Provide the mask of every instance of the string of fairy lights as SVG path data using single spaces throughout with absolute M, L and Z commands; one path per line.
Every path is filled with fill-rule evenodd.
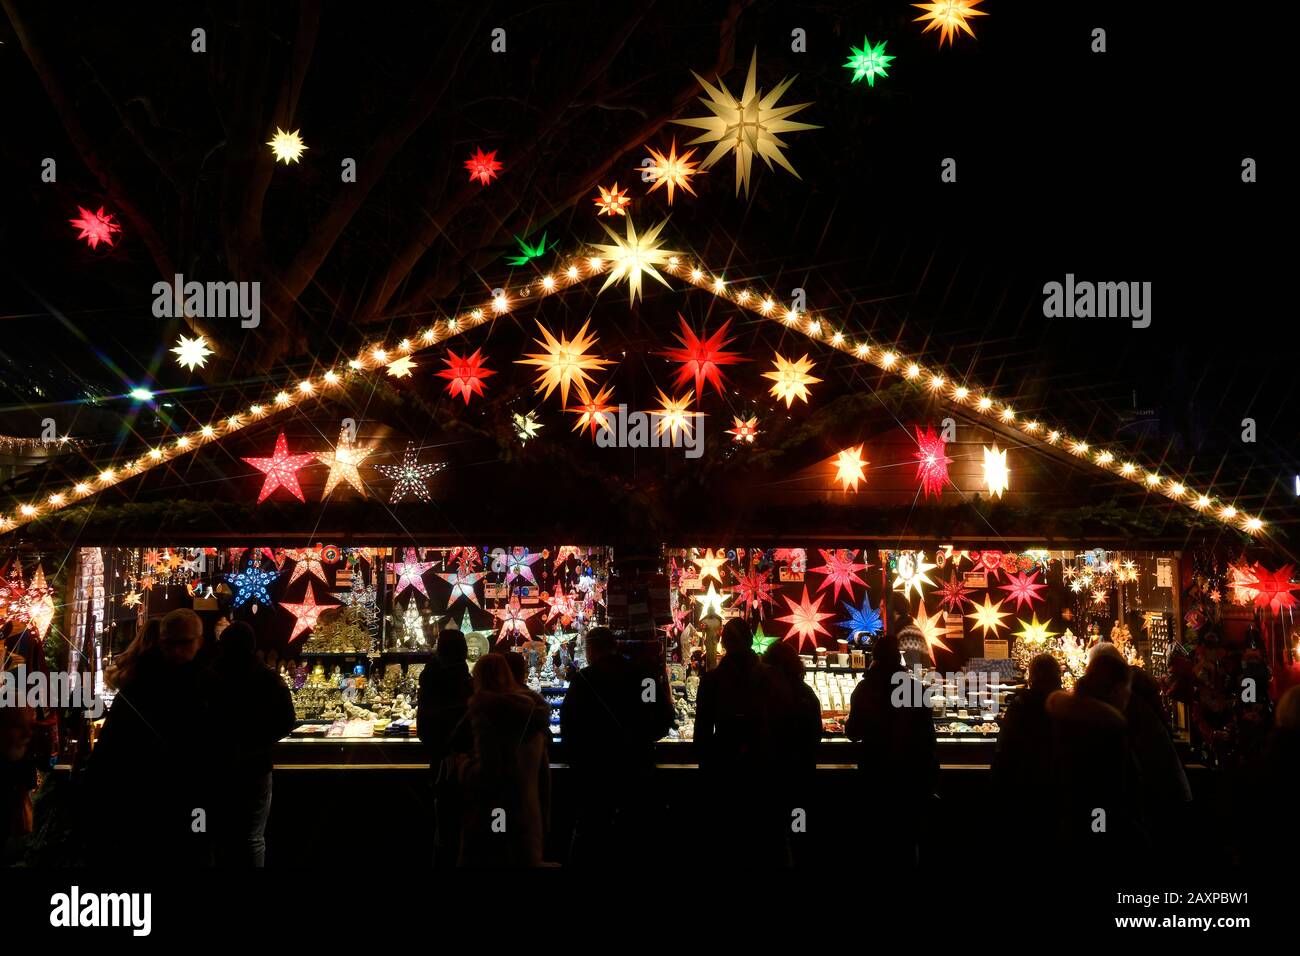
M 458 337 L 520 307 L 605 275 L 607 284 L 626 280 L 635 299 L 643 272 L 663 281 L 654 265 L 690 285 L 900 378 L 934 395 L 1019 431 L 1026 441 L 1065 451 L 1096 468 L 1255 536 L 1264 530 L 1265 522 L 1206 492 L 1190 488 L 1182 479 L 1141 464 L 1113 447 L 1097 445 L 1034 417 L 1023 417 L 1011 402 L 993 398 L 987 389 L 955 379 L 938 366 L 889 346 L 877 344 L 837 326 L 825 312 L 802 312 L 780 305 L 774 294 L 745 283 L 731 283 L 697 259 L 658 248 L 656 228 L 637 237 L 629 219 L 628 242 L 611 232 L 616 242 L 589 247 L 603 254 L 568 257 L 562 267 L 517 286 L 497 288 L 485 303 L 427 324 L 395 343 L 373 343 L 350 359 L 279 390 L 271 398 L 179 436 L 122 464 L 103 468 L 98 473 L 41 499 L 20 503 L 14 515 L 0 515 L 0 531 L 7 532 L 73 504 L 224 437 L 336 390 L 351 376 L 383 370 L 395 378 L 407 377 L 414 366 L 410 356 Z

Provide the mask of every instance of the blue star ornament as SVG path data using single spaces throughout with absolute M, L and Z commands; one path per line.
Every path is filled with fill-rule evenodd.
M 883 623 L 879 610 L 871 606 L 869 594 L 864 594 L 862 605 L 858 607 L 848 602 L 842 602 L 849 616 L 845 621 L 837 622 L 836 626 L 846 629 L 855 640 L 861 634 L 874 635 L 882 631 Z
M 262 570 L 251 564 L 244 569 L 226 574 L 225 579 L 234 588 L 235 592 L 231 607 L 239 607 L 251 600 L 254 604 L 270 605 L 269 585 L 278 577 L 278 572 Z

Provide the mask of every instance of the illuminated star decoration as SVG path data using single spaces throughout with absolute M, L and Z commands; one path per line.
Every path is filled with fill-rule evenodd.
M 304 574 L 309 574 L 317 578 L 324 584 L 329 585 L 322 562 L 323 554 L 323 548 L 290 549 L 286 551 L 286 556 L 296 563 L 288 582 L 289 587 Z
M 629 287 L 629 303 L 633 305 L 642 293 L 642 277 L 647 274 L 668 288 L 668 283 L 655 267 L 659 265 L 666 265 L 671 257 L 681 255 L 676 251 L 661 248 L 659 234 L 667 223 L 666 219 L 638 235 L 631 217 L 627 217 L 625 237 L 621 237 L 602 221 L 600 225 L 613 241 L 612 243 L 597 243 L 593 246 L 612 262 L 612 267 L 599 292 L 604 291 L 616 282 L 626 280 Z
M 912 3 L 914 7 L 927 11 L 921 16 L 916 18 L 915 22 L 929 21 L 922 33 L 936 29 L 940 29 L 940 47 L 946 42 L 951 43 L 960 29 L 973 38 L 975 35 L 967 21 L 970 17 L 987 15 L 986 11 L 974 9 L 982 0 L 937 0 L 937 2 L 921 3 Z
M 386 371 L 389 376 L 396 378 L 410 377 L 411 371 L 417 364 L 408 356 L 403 356 L 387 364 Z
M 1050 624 L 1050 617 L 1048 622 L 1040 622 L 1034 612 L 1030 622 L 1021 621 L 1022 629 L 1014 635 L 1030 644 L 1039 645 L 1045 644 L 1051 638 L 1060 635 L 1047 629 Z
M 797 605 L 787 596 L 782 595 L 782 599 L 787 603 L 790 614 L 775 619 L 791 625 L 785 640 L 795 637 L 797 650 L 802 650 L 805 640 L 816 648 L 816 634 L 831 635 L 820 622 L 835 615 L 831 612 L 821 612 L 821 605 L 824 595 L 819 595 L 814 603 L 810 600 L 806 584 L 803 589 L 801 602 Z
M 787 408 L 791 408 L 796 398 L 807 403 L 809 395 L 808 385 L 821 382 L 821 379 L 808 374 L 814 363 L 809 359 L 807 354 L 794 362 L 777 353 L 774 358 L 775 370 L 763 373 L 763 377 L 769 378 L 774 382 L 769 391 L 772 396 L 787 403 Z
M 291 493 L 301 502 L 306 502 L 295 472 L 318 459 L 318 455 L 313 453 L 289 455 L 286 436 L 282 431 L 277 438 L 272 458 L 244 458 L 245 461 L 266 475 L 258 499 L 259 504 L 279 488 L 283 488 Z
M 553 569 L 558 569 L 571 557 L 580 560 L 580 548 L 577 546 L 558 546 L 556 554 L 553 563 Z
M 54 588 L 48 586 L 42 567 L 39 563 L 23 598 L 30 624 L 35 627 L 39 637 L 43 640 L 55 615 L 55 604 L 52 596 Z
M 928 571 L 934 569 L 937 565 L 927 562 L 923 552 L 916 552 L 914 556 L 908 554 L 900 555 L 897 561 L 896 574 L 891 586 L 893 590 L 900 591 L 909 598 L 914 587 L 919 597 L 924 598 L 924 586 L 934 586 L 934 582 L 928 577 Z
M 475 588 L 476 583 L 484 576 L 483 572 L 470 572 L 459 570 L 455 572 L 438 574 L 451 586 L 451 592 L 447 603 L 449 607 L 462 597 L 476 605 L 480 607 Z
M 610 190 L 598 185 L 600 196 L 592 201 L 598 206 L 597 215 L 620 216 L 626 216 L 626 207 L 631 203 L 631 198 L 627 191 L 621 191 L 616 181 Z
M 777 637 L 767 635 L 763 632 L 761 620 L 755 628 L 753 639 L 751 646 L 755 654 L 762 655 L 770 647 L 779 640 Z
M 521 442 L 526 442 L 530 439 L 537 437 L 539 430 L 545 426 L 537 420 L 535 412 L 531 411 L 525 415 L 513 414 L 512 420 L 517 436 Z
M 940 606 L 951 612 L 960 612 L 967 604 L 973 604 L 973 600 L 968 595 L 967 589 L 963 582 L 957 580 L 955 575 L 950 575 L 949 580 L 939 583 Z
M 1254 600 L 1255 606 L 1269 609 L 1274 616 L 1279 616 L 1284 609 L 1295 608 L 1297 598 L 1290 592 L 1300 589 L 1300 584 L 1292 584 L 1293 565 L 1284 566 L 1272 572 L 1256 564 L 1255 575 L 1258 592 Z
M 693 391 L 688 391 L 684 398 L 672 399 L 660 389 L 657 396 L 661 407 L 648 412 L 657 423 L 657 435 L 668 433 L 670 440 L 675 440 L 680 433 L 686 436 L 693 434 L 694 419 L 702 415 L 688 411 L 694 395 Z
M 818 549 L 825 563 L 821 566 L 809 569 L 811 572 L 826 575 L 818 589 L 819 593 L 829 586 L 833 586 L 832 600 L 838 600 L 841 589 L 846 590 L 850 599 L 853 597 L 853 583 L 866 587 L 866 583 L 856 572 L 868 569 L 869 563 L 856 563 L 857 550 L 839 549 L 831 551 L 824 549 Z
M 485 378 L 497 373 L 483 366 L 483 359 L 480 348 L 467 356 L 460 356 L 454 350 L 448 349 L 448 356 L 442 360 L 450 367 L 436 373 L 438 377 L 443 377 L 449 381 L 445 391 L 453 397 L 461 396 L 468 406 L 472 394 L 483 395 Z
M 733 441 L 737 443 L 753 443 L 758 433 L 756 416 L 748 419 L 733 416 L 734 427 L 725 431 L 733 436 Z
M 775 597 L 773 593 L 774 584 L 770 579 L 769 573 L 750 570 L 744 574 L 738 575 L 733 590 L 734 597 L 739 606 L 748 611 L 752 609 L 760 609 L 763 604 L 775 605 Z
M 226 581 L 233 586 L 235 592 L 231 604 L 232 608 L 239 607 L 251 600 L 254 604 L 270 605 L 271 601 L 268 588 L 270 584 L 278 576 L 278 572 L 263 570 L 250 563 L 245 569 L 228 573 L 225 577 Z
M 865 78 L 870 86 L 874 87 L 874 80 L 877 75 L 887 77 L 887 67 L 895 57 L 884 53 L 885 40 L 873 47 L 868 39 L 864 37 L 864 44 L 860 49 L 851 45 L 851 54 L 849 60 L 843 66 L 853 72 L 851 83 Z
M 917 477 L 921 484 L 925 498 L 941 496 L 943 489 L 948 480 L 948 465 L 954 461 L 946 456 L 946 441 L 928 425 L 924 433 L 915 427 L 918 450 L 913 454 L 918 460 Z
M 869 463 L 862 458 L 864 444 L 852 448 L 841 450 L 833 463 L 837 469 L 835 479 L 840 482 L 843 490 L 856 492 L 860 483 L 865 480 L 865 468 Z
M 342 429 L 336 446 L 331 452 L 318 453 L 316 457 L 322 463 L 328 465 L 330 469 L 322 497 L 327 498 L 341 481 L 345 481 L 365 498 L 367 493 L 357 467 L 371 454 L 376 450 L 375 446 L 358 448 L 346 429 Z
M 208 348 L 205 338 L 201 335 L 191 339 L 181 334 L 178 340 L 178 345 L 170 350 L 177 356 L 177 361 L 179 365 L 192 371 L 197 367 L 204 367 L 208 356 L 215 353 Z
M 1036 580 L 1039 572 L 1035 571 L 1030 576 L 1023 573 L 1015 575 L 1008 575 L 1008 584 L 999 587 L 1009 592 L 1007 600 L 1014 600 L 1017 613 L 1023 604 L 1028 604 L 1032 609 L 1035 601 L 1040 602 L 1044 600 L 1037 592 L 1046 588 L 1046 584 L 1037 584 Z
M 612 397 L 612 387 L 601 387 L 595 396 L 591 396 L 585 384 L 579 383 L 577 387 L 579 400 L 577 405 L 566 410 L 579 416 L 572 431 L 579 431 L 587 427 L 594 439 L 598 429 L 612 430 L 614 426 L 610 415 L 617 412 L 617 407 L 609 402 Z
M 394 602 L 407 587 L 413 587 L 428 600 L 428 594 L 422 577 L 435 563 L 431 561 L 425 562 L 420 560 L 419 552 L 414 548 L 404 548 L 402 562 L 388 562 L 386 569 L 397 574 L 393 595 Z M 448 603 L 454 601 L 454 597 Z
M 517 599 L 512 597 L 506 607 L 493 611 L 492 614 L 502 623 L 498 635 L 499 640 L 509 636 L 516 637 L 523 641 L 528 641 L 531 637 L 526 623 L 527 619 L 535 614 L 536 610 L 524 610 Z
M 414 443 L 408 442 L 401 465 L 375 465 L 376 470 L 395 482 L 389 504 L 397 504 L 410 496 L 427 503 L 431 498 L 425 481 L 448 467 L 446 462 L 422 463 L 418 461 Z
M 741 97 L 734 96 L 720 79 L 716 88 L 697 74 L 693 74 L 709 96 L 699 101 L 715 115 L 672 121 L 679 124 L 702 129 L 703 133 L 686 145 L 715 142 L 717 146 L 701 161 L 702 168 L 711 168 L 726 152 L 735 152 L 736 195 L 743 187 L 748 197 L 753 156 L 759 155 L 771 170 L 773 160 L 797 178 L 798 174 L 781 150 L 789 145 L 778 137 L 780 133 L 816 129 L 815 125 L 792 121 L 787 118 L 812 104 L 806 103 L 777 107 L 777 102 L 793 82 L 794 78 L 785 79 L 764 96 L 756 85 L 756 52 L 755 48 Z
M 520 547 L 513 547 L 507 557 L 505 584 L 509 585 L 515 578 L 526 580 L 533 584 L 537 583 L 531 566 L 543 557 L 540 553 L 530 554 L 526 548 Z
M 595 383 L 589 373 L 614 362 L 587 353 L 587 349 L 595 345 L 598 341 L 595 335 L 588 336 L 589 319 L 571 341 L 563 333 L 558 341 L 544 326 L 537 324 L 544 338 L 535 340 L 544 351 L 540 353 L 530 353 L 516 363 L 536 366 L 540 370 L 536 383 L 536 390 L 544 393 L 542 398 L 548 398 L 557 387 L 560 391 L 562 405 L 568 406 L 568 390 L 574 383 L 589 385 Z
M 142 591 L 133 590 L 125 594 L 121 603 L 123 607 L 135 607 L 139 606 L 143 597 Z
M 469 172 L 469 178 L 471 182 L 477 180 L 480 184 L 485 186 L 497 177 L 499 170 L 503 169 L 503 164 L 496 160 L 496 150 L 486 153 L 477 147 L 475 153 L 463 164 Z
M 295 617 L 295 623 L 288 640 L 292 642 L 306 632 L 314 629 L 321 614 L 342 605 L 335 603 L 317 604 L 310 583 L 306 591 L 302 602 L 298 603 L 280 602 L 279 606 Z
M 287 132 L 277 127 L 277 131 L 272 140 L 266 144 L 271 147 L 275 160 L 286 164 L 297 163 L 307 148 L 300 136 L 300 131 Z
M 724 351 L 724 347 L 734 340 L 725 338 L 730 322 L 729 318 L 711 337 L 701 339 L 689 326 L 679 313 L 682 333 L 676 335 L 682 347 L 655 353 L 681 364 L 674 385 L 678 390 L 694 380 L 694 391 L 702 400 L 705 382 L 712 385 L 717 394 L 723 395 L 724 377 L 720 367 L 748 360 L 737 351 Z
M 849 615 L 846 620 L 836 623 L 836 625 L 849 631 L 851 639 L 858 640 L 860 635 L 876 635 L 883 629 L 883 623 L 881 615 L 878 609 L 871 606 L 869 593 L 865 593 L 861 606 L 855 606 L 848 602 L 841 602 Z
M 914 617 L 914 624 L 920 630 L 925 641 L 931 661 L 935 660 L 934 648 L 938 648 L 951 652 L 951 648 L 944 643 L 943 638 L 946 634 L 943 612 L 938 612 L 930 617 L 922 601 Z
M 518 236 L 514 237 L 519 249 L 518 253 L 506 259 L 508 265 L 515 266 L 522 266 L 533 260 L 541 257 L 554 247 L 558 241 L 547 244 L 547 233 L 544 231 L 540 241 L 534 244 L 530 244 Z
M 1009 486 L 1009 471 L 1007 463 L 1007 451 L 999 449 L 995 442 L 991 450 L 988 446 L 983 446 L 983 468 L 984 482 L 990 494 L 1000 499 Z
M 714 579 L 721 585 L 722 579 L 720 572 L 722 565 L 727 563 L 728 559 L 725 552 L 721 550 L 715 552 L 711 549 L 707 549 L 700 557 L 694 557 L 690 559 L 698 568 L 701 583 L 710 578 Z
M 677 145 L 674 137 L 667 156 L 648 146 L 651 160 L 639 169 L 653 178 L 653 183 L 647 195 L 665 184 L 669 206 L 673 204 L 675 186 L 679 187 L 692 195 L 696 195 L 690 184 L 690 179 L 701 171 L 696 168 L 699 163 L 690 161 L 696 150 L 692 149 L 678 157 L 676 150 Z
M 116 222 L 112 214 L 106 214 L 103 206 L 96 212 L 92 212 L 84 207 L 77 206 L 81 217 L 69 220 L 72 225 L 80 230 L 77 239 L 85 239 L 92 250 L 102 241 L 113 246 L 113 234 L 121 232 L 121 228 Z
M 701 620 L 711 615 L 722 617 L 724 602 L 730 599 L 733 595 L 719 593 L 716 589 L 714 583 L 710 581 L 707 591 L 692 596 L 693 601 L 697 604 L 699 617 Z
M 1249 567 L 1242 565 L 1228 565 L 1228 582 L 1231 592 L 1231 600 L 1235 605 L 1244 606 L 1254 603 L 1259 593 L 1257 576 Z

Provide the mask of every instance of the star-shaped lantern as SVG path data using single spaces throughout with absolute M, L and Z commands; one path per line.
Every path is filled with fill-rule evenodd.
M 470 572 L 461 570 L 455 572 L 438 574 L 452 587 L 447 603 L 448 608 L 462 597 L 476 606 L 480 606 L 475 588 L 478 581 L 484 576 L 484 572 Z
M 711 615 L 721 618 L 723 614 L 723 604 L 733 596 L 729 594 L 724 594 L 717 591 L 713 582 L 710 581 L 707 591 L 693 595 L 692 599 L 697 605 L 699 619 L 703 619 Z
M 924 22 L 928 21 L 923 33 L 938 29 L 940 33 L 940 47 L 947 43 L 951 44 L 960 30 L 973 38 L 975 34 L 967 21 L 971 17 L 988 15 L 986 11 L 975 9 L 983 0 L 935 0 L 935 2 L 913 3 L 913 6 L 926 11 L 913 22 Z
M 521 547 L 512 547 L 506 558 L 506 574 L 505 581 L 507 585 L 516 579 L 526 580 L 533 584 L 537 583 L 531 566 L 542 558 L 542 553 L 530 554 L 527 548 Z
M 205 338 L 201 335 L 191 338 L 181 335 L 178 340 L 178 345 L 170 350 L 177 356 L 177 361 L 179 365 L 191 371 L 198 367 L 204 367 L 208 357 L 214 353 L 207 345 Z
M 916 478 L 920 481 L 925 498 L 940 497 L 944 487 L 948 480 L 948 466 L 954 461 L 946 456 L 946 442 L 928 425 L 926 430 L 915 429 L 918 449 L 914 454 L 918 461 Z
M 239 607 L 249 602 L 266 605 L 270 605 L 269 585 L 278 577 L 278 572 L 261 569 L 250 563 L 245 569 L 228 573 L 224 578 L 232 587 L 234 591 L 231 608 Z
M 113 246 L 113 234 L 121 232 L 121 228 L 115 220 L 112 214 L 106 214 L 103 206 L 96 213 L 79 206 L 80 217 L 70 220 L 71 224 L 80 230 L 77 239 L 84 239 L 92 249 L 96 249 L 101 241 Z
M 603 186 L 598 186 L 600 196 L 592 201 L 598 206 L 597 215 L 618 216 L 626 216 L 626 209 L 632 199 L 626 190 L 621 191 L 616 181 L 611 188 L 607 189 Z
M 655 266 L 667 265 L 670 258 L 682 254 L 676 251 L 662 248 L 659 235 L 668 220 L 661 221 L 639 235 L 632 220 L 629 215 L 626 222 L 625 236 L 621 237 L 605 223 L 599 223 L 613 242 L 593 244 L 612 264 L 601 292 L 617 282 L 626 281 L 629 287 L 629 303 L 634 304 L 641 295 L 643 276 L 648 275 L 667 287 L 668 283 L 658 271 Z
M 553 391 L 559 388 L 562 404 L 567 406 L 569 386 L 576 384 L 595 384 L 589 373 L 614 362 L 588 353 L 587 350 L 597 344 L 596 335 L 588 335 L 589 321 L 584 323 L 572 341 L 562 334 L 558 341 L 545 327 L 538 323 L 543 338 L 534 340 L 544 350 L 539 353 L 526 354 L 524 359 L 516 360 L 516 364 L 529 364 L 539 368 L 536 390 L 543 393 L 543 398 L 549 398 Z
M 763 373 L 763 377 L 769 378 L 774 383 L 769 390 L 770 394 L 777 399 L 785 401 L 787 408 L 791 408 L 796 398 L 807 403 L 810 393 L 807 386 L 823 380 L 809 374 L 814 364 L 806 354 L 797 360 L 792 361 L 777 353 L 774 358 L 775 370 Z
M 1279 616 L 1284 609 L 1295 608 L 1296 598 L 1292 592 L 1300 588 L 1300 584 L 1290 583 L 1295 571 L 1292 565 L 1283 566 L 1276 571 L 1270 571 L 1257 564 L 1254 571 L 1257 593 L 1253 601 L 1256 607 L 1268 609 L 1275 616 Z
M 919 597 L 924 597 L 924 586 L 934 586 L 934 582 L 928 577 L 928 572 L 938 566 L 926 561 L 924 552 L 904 552 L 897 555 L 895 577 L 891 585 L 892 589 L 903 593 L 905 597 L 910 598 L 911 591 L 915 589 Z
M 449 367 L 435 374 L 448 380 L 446 390 L 453 398 L 459 395 L 467 405 L 472 395 L 483 395 L 485 380 L 496 372 L 483 366 L 483 359 L 480 348 L 467 356 L 461 356 L 449 348 L 448 355 L 443 360 Z
M 838 549 L 832 550 L 818 549 L 824 561 L 822 566 L 809 569 L 811 572 L 826 575 L 818 589 L 819 594 L 829 586 L 833 586 L 832 601 L 838 600 L 841 589 L 847 591 L 848 597 L 853 599 L 853 585 L 857 584 L 866 587 L 866 583 L 856 572 L 867 570 L 870 566 L 868 562 L 859 563 L 855 561 L 857 554 L 856 549 Z
M 310 582 L 300 603 L 280 602 L 279 606 L 294 616 L 295 622 L 289 638 L 290 643 L 294 641 L 303 634 L 315 628 L 322 613 L 341 606 L 335 602 L 320 604 L 316 602 Z
M 638 169 L 651 177 L 653 183 L 648 193 L 652 193 L 661 186 L 666 186 L 669 207 L 673 204 L 675 187 L 679 187 L 692 195 L 696 195 L 690 184 L 690 179 L 701 171 L 696 168 L 698 163 L 690 160 L 696 151 L 692 149 L 679 156 L 676 149 L 677 145 L 674 137 L 667 155 L 647 146 L 650 153 L 649 161 Z
M 944 643 L 943 638 L 946 634 L 943 612 L 937 612 L 931 617 L 928 613 L 922 601 L 914 617 L 914 624 L 921 632 L 932 662 L 936 660 L 934 650 L 936 648 L 951 652 L 951 648 Z
M 496 150 L 484 154 L 481 148 L 476 147 L 476 152 L 463 164 L 469 172 L 469 178 L 471 182 L 477 180 L 480 184 L 485 186 L 498 176 L 498 172 L 503 169 L 503 164 L 496 159 Z
M 745 419 L 733 415 L 733 428 L 727 429 L 725 433 L 732 434 L 734 442 L 752 444 L 759 432 L 757 425 L 758 420 L 756 416 Z
M 849 631 L 851 640 L 860 640 L 862 635 L 872 636 L 879 633 L 883 628 L 883 622 L 879 609 L 871 606 L 869 593 L 865 593 L 860 607 L 847 602 L 841 602 L 848 614 L 848 618 L 835 625 Z
M 1019 620 L 1023 628 L 1014 636 L 1034 646 L 1040 646 L 1044 644 L 1051 638 L 1060 634 L 1048 630 L 1050 622 L 1040 622 L 1034 612 L 1030 622 Z
M 531 636 L 527 626 L 527 619 L 537 613 L 535 609 L 524 610 L 517 598 L 512 597 L 506 607 L 492 611 L 493 615 L 501 622 L 498 639 L 517 638 L 521 643 L 529 640 Z
M 788 596 L 782 595 L 782 599 L 787 603 L 790 614 L 775 619 L 790 624 L 785 640 L 796 638 L 796 648 L 802 652 L 805 641 L 816 647 L 816 634 L 823 634 L 829 637 L 830 633 L 821 622 L 835 615 L 831 612 L 821 612 L 821 605 L 824 595 L 819 595 L 814 602 L 810 600 L 807 587 L 805 584 L 800 603 L 796 604 Z
M 1035 602 L 1044 601 L 1038 592 L 1046 588 L 1046 584 L 1036 583 L 1039 572 L 1036 571 L 1029 575 L 1022 573 L 1007 576 L 1010 583 L 999 587 L 1009 592 L 1007 600 L 1014 600 L 1017 613 L 1023 604 L 1028 604 L 1032 609 Z
M 721 585 L 722 579 L 720 572 L 722 565 L 726 564 L 728 560 L 726 552 L 720 549 L 716 552 L 712 549 L 707 549 L 698 557 L 694 557 L 690 559 L 698 568 L 701 583 L 711 577 Z
M 840 483 L 844 491 L 857 491 L 860 483 L 865 481 L 865 469 L 869 463 L 863 457 L 864 444 L 855 447 L 842 450 L 838 453 L 833 463 L 836 469 L 835 479 Z
M 377 449 L 373 446 L 358 447 L 347 429 L 343 429 L 333 451 L 317 454 L 318 461 L 329 466 L 329 472 L 322 498 L 328 498 L 339 482 L 345 482 L 357 491 L 362 497 L 366 497 L 367 493 L 357 467 L 371 454 Z
M 329 582 L 326 576 L 323 565 L 323 548 L 319 546 L 315 548 L 295 549 L 289 549 L 285 553 L 288 558 L 296 562 L 288 582 L 289 587 L 305 573 L 315 577 L 328 586 Z
M 402 462 L 398 465 L 375 465 L 376 470 L 395 482 L 389 504 L 397 504 L 410 496 L 427 503 L 431 498 L 425 481 L 448 467 L 445 462 L 427 463 L 419 463 L 414 443 L 408 443 Z
M 413 587 L 427 599 L 428 595 L 423 578 L 424 574 L 433 566 L 434 562 L 430 561 L 421 561 L 419 553 L 416 548 L 404 548 L 402 562 L 387 562 L 387 569 L 397 575 L 393 596 L 394 602 L 407 587 Z
M 296 475 L 298 470 L 317 460 L 319 456 L 313 453 L 292 455 L 288 452 L 286 435 L 280 432 L 271 458 L 244 458 L 244 460 L 266 475 L 258 499 L 259 504 L 279 488 L 283 488 L 293 495 L 301 502 L 306 502 Z
M 775 605 L 775 596 L 773 592 L 775 585 L 771 580 L 769 572 L 753 569 L 737 576 L 733 591 L 734 597 L 738 606 L 746 610 L 761 610 L 762 604 Z
M 299 162 L 304 151 L 308 149 L 300 136 L 300 130 L 289 132 L 281 129 L 277 126 L 276 134 L 267 144 L 271 149 L 276 161 L 281 162 L 287 165 Z
M 748 360 L 740 352 L 724 350 L 734 339 L 725 338 L 731 320 L 726 320 L 713 335 L 703 338 L 696 334 L 679 313 L 681 332 L 676 335 L 682 347 L 656 353 L 681 364 L 673 386 L 679 389 L 694 381 L 694 393 L 702 399 L 705 382 L 709 383 L 719 395 L 724 394 L 724 376 L 720 367 Z

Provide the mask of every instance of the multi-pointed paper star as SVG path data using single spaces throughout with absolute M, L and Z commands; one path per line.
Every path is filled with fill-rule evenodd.
M 836 549 L 832 551 L 818 549 L 825 563 L 819 567 L 810 568 L 811 572 L 826 575 L 818 589 L 819 593 L 829 586 L 833 586 L 832 601 L 838 600 L 841 589 L 847 591 L 848 597 L 853 598 L 853 585 L 857 584 L 866 587 L 866 582 L 856 573 L 869 568 L 869 563 L 859 563 L 854 560 L 857 555 L 856 549 Z
M 505 583 L 509 584 L 516 579 L 526 580 L 533 584 L 537 583 L 531 566 L 542 558 L 542 553 L 529 554 L 527 547 L 512 547 L 506 558 L 506 572 Z
M 816 648 L 816 634 L 823 634 L 829 637 L 830 633 L 821 622 L 834 616 L 833 612 L 821 612 L 821 603 L 825 596 L 819 594 L 815 601 L 811 601 L 805 584 L 800 603 L 796 604 L 788 596 L 782 595 L 789 608 L 789 614 L 775 619 L 791 624 L 785 640 L 796 638 L 796 648 L 802 651 L 805 641 Z

